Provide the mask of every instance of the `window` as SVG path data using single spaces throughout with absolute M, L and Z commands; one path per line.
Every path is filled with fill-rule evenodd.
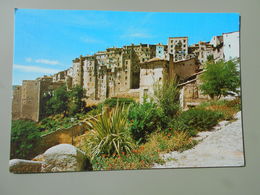
M 229 48 L 231 48 L 231 44 L 229 44 Z
M 171 43 L 173 43 L 173 40 L 171 40 Z
M 158 51 L 158 53 L 161 53 L 161 51 Z

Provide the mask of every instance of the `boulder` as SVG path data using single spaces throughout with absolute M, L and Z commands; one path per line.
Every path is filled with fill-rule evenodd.
M 42 172 L 54 172 L 71 171 L 75 171 L 92 170 L 92 168 L 89 159 L 88 160 L 85 154 L 85 153 L 72 145 L 68 144 L 59 144 L 46 150 L 44 154 L 43 155 L 44 162 L 45 162 L 42 166 Z
M 41 168 L 44 163 L 45 162 L 27 160 L 19 159 L 13 159 L 9 161 L 9 171 L 13 173 L 34 173 L 41 172 Z

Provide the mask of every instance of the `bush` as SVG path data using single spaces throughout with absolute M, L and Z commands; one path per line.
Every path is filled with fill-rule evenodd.
M 131 106 L 129 112 L 128 118 L 131 122 L 130 131 L 133 138 L 135 140 L 139 142 L 145 142 L 148 135 L 155 131 L 155 130 L 160 129 L 162 125 L 162 121 L 164 120 L 164 115 L 162 110 L 155 105 L 157 104 L 151 103 L 145 103 L 143 104 L 136 104 Z
M 162 85 L 160 83 L 156 83 L 154 86 L 154 100 L 159 106 L 163 111 L 165 116 L 169 117 L 171 119 L 180 111 L 179 94 L 179 90 L 177 89 L 177 85 L 173 82 L 167 82 Z
M 15 120 L 17 121 L 12 121 L 11 138 L 11 159 L 16 158 L 26 159 L 30 159 L 31 158 L 35 148 L 40 139 L 40 135 L 39 128 L 37 127 L 35 122 L 23 120 Z
M 162 164 L 166 162 L 160 157 L 160 153 L 166 153 L 172 151 L 182 151 L 191 148 L 197 143 L 191 139 L 185 132 L 177 133 L 173 136 L 165 135 L 161 132 L 157 132 L 150 135 L 148 141 L 144 144 L 141 145 L 137 148 L 133 149 L 131 154 L 125 154 L 123 153 L 119 155 L 115 155 L 111 156 L 103 155 L 97 157 L 92 160 L 93 170 L 108 170 L 137 169 L 142 169 L 149 168 L 155 163 Z
M 234 115 L 241 109 L 240 99 L 238 98 L 235 99 L 230 101 L 225 100 L 221 100 L 215 101 L 205 102 L 199 105 L 198 108 L 201 109 L 211 110 L 219 112 L 223 114 L 222 120 L 232 120 L 234 119 Z
M 134 145 L 130 136 L 128 120 L 127 121 L 128 111 L 129 108 L 121 107 L 117 105 L 111 112 L 104 111 L 102 115 L 89 121 L 88 124 L 92 130 L 91 130 L 90 134 L 90 138 L 87 142 L 87 146 L 91 154 L 92 159 L 102 154 L 106 154 L 110 155 L 115 154 L 121 155 L 121 152 L 130 153 Z
M 196 136 L 198 132 L 195 128 L 186 123 L 185 121 L 180 119 L 181 118 L 179 118 L 174 120 L 170 123 L 169 128 L 171 130 L 173 130 L 178 133 L 179 132 L 185 132 L 190 136 Z
M 128 105 L 136 102 L 132 99 L 130 98 L 118 98 L 114 97 L 112 98 L 107 99 L 104 101 L 104 105 L 106 105 L 110 107 L 110 108 L 114 107 L 118 104 L 119 105 Z
M 181 128 L 184 128 L 182 129 L 178 129 L 181 130 L 193 131 L 195 130 L 202 131 L 211 129 L 213 127 L 218 124 L 218 122 L 222 117 L 223 119 L 223 115 L 222 113 L 210 110 L 198 109 L 191 109 L 189 110 L 184 112 L 180 114 L 177 120 L 178 121 L 177 123 L 181 124 Z M 187 128 L 187 129 L 185 128 L 186 126 Z
M 98 104 L 97 106 L 93 106 L 91 110 L 87 112 L 88 117 L 89 116 L 93 116 L 93 117 L 102 113 L 103 107 L 103 103 Z

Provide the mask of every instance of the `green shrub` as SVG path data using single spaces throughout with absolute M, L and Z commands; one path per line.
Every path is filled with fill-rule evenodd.
M 176 132 L 185 132 L 190 136 L 196 136 L 198 132 L 193 126 L 191 126 L 185 122 L 186 121 L 179 118 L 178 118 L 174 120 L 170 123 L 169 128 L 170 130 L 174 130 Z
M 142 104 L 136 104 L 131 106 L 130 109 L 128 117 L 131 123 L 130 130 L 131 134 L 134 139 L 135 140 L 141 142 L 145 142 L 147 138 L 147 136 L 156 130 L 161 128 L 163 122 L 165 117 L 162 110 L 155 105 L 157 104 L 151 103 L 146 103 Z
M 185 126 L 187 127 L 187 131 L 194 131 L 191 129 L 194 129 L 200 131 L 209 130 L 213 127 L 218 124 L 218 122 L 222 117 L 223 119 L 223 114 L 220 112 L 210 110 L 198 109 L 191 109 L 189 110 L 184 112 L 180 114 L 177 120 L 178 121 L 177 123 L 181 124 L 181 129 L 182 127 L 185 131 Z
M 154 102 L 158 104 L 158 105 L 163 111 L 165 116 L 169 117 L 170 119 L 177 115 L 180 110 L 179 95 L 179 91 L 176 84 L 172 81 L 173 82 L 165 82 L 162 86 L 160 83 L 156 83 L 154 86 Z
M 40 134 L 39 129 L 36 124 L 35 122 L 23 120 L 15 120 L 17 121 L 12 121 L 11 138 L 11 159 L 16 158 L 29 159 L 31 158 L 35 148 L 40 139 Z
M 101 116 L 94 118 L 87 123 L 91 129 L 90 138 L 87 142 L 87 147 L 89 148 L 92 158 L 96 157 L 102 154 L 106 154 L 110 155 L 115 153 L 120 155 L 121 152 L 130 153 L 134 145 L 131 138 L 129 130 L 129 126 L 127 118 L 128 114 L 128 108 L 122 107 L 117 105 L 111 112 L 106 112 L 108 111 L 103 112 Z
M 103 108 L 104 104 L 102 103 L 101 103 L 96 106 L 94 107 L 93 105 L 93 108 L 89 111 L 87 113 L 88 116 L 93 116 L 93 117 L 102 113 Z
M 112 98 L 107 99 L 104 101 L 104 105 L 106 105 L 112 108 L 113 106 L 114 108 L 117 104 L 120 105 L 128 105 L 136 102 L 132 99 L 130 98 L 118 98 L 114 97 Z
M 220 119 L 225 120 L 234 120 L 234 116 L 241 108 L 240 99 L 238 98 L 235 99 L 230 101 L 226 100 L 211 101 L 202 103 L 196 108 L 200 108 L 199 109 L 211 110 L 222 113 L 223 117 Z

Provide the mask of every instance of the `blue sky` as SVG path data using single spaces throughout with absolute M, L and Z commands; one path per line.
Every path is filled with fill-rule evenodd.
M 44 75 L 49 75 L 68 68 L 72 65 L 72 60 L 81 55 L 91 54 L 114 46 L 119 47 L 133 43 L 137 44 L 142 43 L 146 43 L 153 44 L 160 43 L 167 44 L 167 37 L 182 36 L 189 36 L 189 45 L 202 41 L 210 41 L 211 37 L 216 35 L 220 35 L 225 32 L 239 31 L 239 14 L 231 13 L 170 13 L 148 12 L 93 11 L 85 10 L 45 10 L 17 9 L 15 15 L 15 43 L 14 50 L 13 85 L 21 84 L 23 80 L 31 80 Z

